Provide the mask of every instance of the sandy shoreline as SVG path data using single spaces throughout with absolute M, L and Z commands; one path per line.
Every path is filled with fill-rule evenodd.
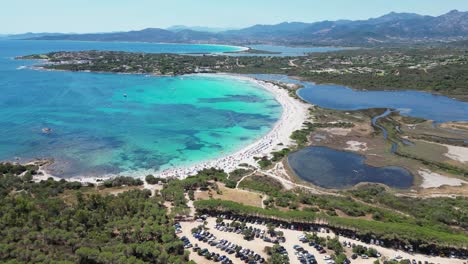
M 419 186 L 422 188 L 428 189 L 429 188 L 437 188 L 443 186 L 461 186 L 464 184 L 468 184 L 466 181 L 456 178 L 447 177 L 435 172 L 433 172 L 427 169 L 420 169 L 418 172 L 421 177 L 423 178 L 423 183 Z
M 443 146 L 444 146 L 448 148 L 448 152 L 443 155 L 445 156 L 456 161 L 463 163 L 468 163 L 468 148 L 465 147 L 455 146 L 443 144 Z
M 218 168 L 229 172 L 237 168 L 239 164 L 245 163 L 255 167 L 259 167 L 253 157 L 262 157 L 268 155 L 272 152 L 292 145 L 293 143 L 289 136 L 295 131 L 302 128 L 303 124 L 309 117 L 309 107 L 312 106 L 290 96 L 287 90 L 271 83 L 254 79 L 254 78 L 239 75 L 225 74 L 194 74 L 192 75 L 203 76 L 235 78 L 240 80 L 253 82 L 260 88 L 265 90 L 272 94 L 277 102 L 282 106 L 282 112 L 280 118 L 269 132 L 251 144 L 232 154 L 222 157 L 198 163 L 193 165 L 164 170 L 160 172 L 153 172 L 133 174 L 121 173 L 125 176 L 142 177 L 150 173 L 157 177 L 161 177 L 166 178 L 171 177 L 184 178 L 191 175 L 195 175 L 199 171 L 208 168 Z M 108 175 L 101 175 L 93 177 L 76 177 L 65 179 L 69 181 L 90 182 L 95 183 L 101 180 L 113 177 Z M 62 179 L 47 173 L 46 167 L 39 170 L 44 174 L 36 179 L 41 180 L 51 177 L 55 179 Z
M 290 136 L 294 131 L 302 128 L 303 124 L 308 118 L 310 105 L 304 103 L 289 96 L 288 91 L 280 87 L 270 83 L 243 76 L 223 74 L 197 74 L 200 76 L 228 77 L 253 82 L 262 88 L 274 95 L 275 99 L 282 107 L 282 113 L 280 118 L 268 134 L 262 137 L 253 143 L 245 147 L 233 154 L 217 159 L 204 162 L 188 167 L 162 171 L 158 176 L 163 177 L 184 177 L 195 174 L 199 171 L 205 168 L 219 168 L 229 172 L 237 168 L 240 163 L 245 163 L 258 168 L 258 164 L 255 162 L 254 157 L 261 157 L 269 154 L 273 151 L 279 150 L 292 144 Z

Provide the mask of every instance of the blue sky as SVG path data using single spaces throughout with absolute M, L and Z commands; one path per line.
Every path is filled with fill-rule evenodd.
M 136 30 L 151 27 L 159 27 L 163 28 L 173 25 L 180 25 L 220 27 L 244 27 L 256 24 L 272 24 L 287 21 L 296 21 L 311 22 L 325 20 L 350 19 L 365 19 L 382 15 L 391 11 L 402 12 L 411 12 L 429 15 L 439 15 L 454 9 L 462 11 L 468 11 L 468 0 L 229 0 L 80 0 L 6 0 L 1 4 L 0 15 L 0 33 L 45 32 L 98 32 Z

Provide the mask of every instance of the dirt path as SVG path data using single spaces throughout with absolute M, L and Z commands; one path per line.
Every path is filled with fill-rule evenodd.
M 357 202 L 360 203 L 361 203 L 370 207 L 385 209 L 401 215 L 408 217 L 412 217 L 412 216 L 408 214 L 397 210 L 384 205 L 378 203 L 376 204 L 371 204 L 364 201 L 355 197 L 350 196 L 352 200 Z
M 186 198 L 188 202 L 187 203 L 188 208 L 189 206 L 190 212 L 188 219 L 194 219 L 196 212 L 196 210 L 194 206 L 194 202 L 193 201 L 189 199 L 188 194 L 185 194 L 185 198 Z
M 262 199 L 261 204 L 262 209 L 265 209 L 265 205 L 264 201 L 268 199 L 269 197 L 266 195 L 264 195 Z
M 160 191 L 162 188 L 162 186 L 154 184 L 155 185 L 149 184 L 145 181 L 144 182 L 144 189 L 147 189 L 151 191 L 151 197 L 155 196 L 156 191 Z
M 239 189 L 240 183 L 245 179 L 257 173 L 262 174 L 265 176 L 268 176 L 279 181 L 283 186 L 286 190 L 290 190 L 296 188 L 306 189 L 307 190 L 314 194 L 320 194 L 333 195 L 337 196 L 338 194 L 331 192 L 326 192 L 313 187 L 300 184 L 292 182 L 291 180 L 286 179 L 283 177 L 277 175 L 279 170 L 283 170 L 282 175 L 288 175 L 286 174 L 288 173 L 284 172 L 284 168 L 280 168 L 278 165 L 281 163 L 276 163 L 273 169 L 268 170 L 264 171 L 266 170 L 257 169 L 251 173 L 242 177 L 237 183 L 236 185 L 236 189 Z
M 255 171 L 242 177 L 237 183 L 236 185 L 236 189 L 239 189 L 239 186 L 242 181 L 246 178 L 251 176 L 255 174 L 257 172 L 255 169 Z
M 297 59 L 291 59 L 290 61 L 289 59 L 289 64 L 288 62 L 289 66 L 294 67 L 298 67 L 297 63 L 296 65 L 295 62 Z

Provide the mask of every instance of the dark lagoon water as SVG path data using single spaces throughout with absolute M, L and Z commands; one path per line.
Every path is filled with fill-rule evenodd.
M 447 97 L 423 92 L 411 91 L 359 91 L 338 85 L 319 85 L 312 83 L 295 80 L 283 75 L 252 75 L 252 77 L 265 80 L 270 80 L 301 84 L 305 88 L 298 90 L 298 95 L 309 103 L 325 108 L 340 110 L 355 110 L 373 108 L 385 108 L 397 110 L 403 115 L 433 120 L 437 122 L 458 121 L 468 121 L 468 103 L 452 99 Z M 413 175 L 405 169 L 397 167 L 374 168 L 364 164 L 365 157 L 349 152 L 338 151 L 324 147 L 310 147 L 289 156 L 289 164 L 293 171 L 304 180 L 325 188 L 346 188 L 362 182 L 369 182 L 382 183 L 395 188 L 409 188 L 413 181 Z M 396 150 L 397 144 L 392 141 L 392 151 Z M 387 132 L 381 127 L 385 138 Z M 373 118 L 374 122 L 382 116 Z M 383 117 L 391 111 L 387 110 Z
M 281 81 L 291 83 L 301 84 L 305 88 L 298 90 L 298 95 L 308 102 L 326 108 L 340 110 L 354 110 L 374 108 L 389 108 L 398 110 L 403 115 L 422 118 L 439 122 L 456 121 L 468 121 L 468 102 L 464 102 L 439 95 L 434 95 L 430 93 L 414 91 L 362 91 L 354 90 L 344 86 L 336 85 L 319 85 L 308 82 L 303 82 L 295 80 L 283 75 L 252 75 L 260 79 Z
M 138 75 L 106 74 L 31 70 L 27 66 L 38 62 L 14 60 L 15 56 L 63 50 L 114 50 L 148 52 L 192 53 L 233 51 L 240 48 L 225 46 L 130 43 L 117 43 L 50 41 L 0 41 L 0 128 L 0 160 L 12 160 L 18 157 L 22 161 L 35 158 L 53 158 L 56 162 L 50 169 L 53 174 L 61 177 L 84 176 L 101 176 L 107 174 L 143 175 L 164 169 L 188 165 L 230 154 L 251 143 L 268 132 L 281 114 L 281 108 L 272 95 L 252 82 L 224 76 L 199 76 L 153 77 Z M 42 128 L 52 128 L 52 134 L 43 134 Z
M 410 172 L 405 169 L 398 167 L 373 167 L 365 164 L 365 157 L 349 152 L 335 150 L 324 147 L 308 147 L 297 152 L 290 154 L 288 158 L 289 165 L 298 176 L 304 180 L 320 187 L 338 189 L 349 188 L 357 184 L 364 182 L 381 183 L 394 188 L 399 188 L 404 189 L 413 186 L 413 177 Z

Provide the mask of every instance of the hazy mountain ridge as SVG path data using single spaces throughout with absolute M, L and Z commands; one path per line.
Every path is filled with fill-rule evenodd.
M 376 43 L 406 43 L 462 40 L 468 38 L 468 12 L 461 12 L 454 10 L 446 14 L 437 17 L 420 15 L 411 13 L 390 13 L 380 17 L 363 20 L 352 21 L 348 20 L 326 21 L 312 23 L 294 22 L 286 22 L 274 25 L 256 25 L 238 30 L 230 30 L 217 33 L 213 32 L 197 31 L 187 27 L 177 26 L 170 30 L 155 28 L 150 28 L 139 31 L 91 34 L 73 34 L 33 37 L 28 39 L 45 40 L 73 40 L 96 41 L 133 41 L 156 42 L 215 43 L 234 43 L 238 44 L 255 43 L 297 44 L 299 43 L 337 45 L 360 45 Z
M 65 34 L 61 33 L 49 33 L 51 32 L 38 33 L 26 32 L 28 33 L 18 34 L 4 34 L 0 35 L 1 38 L 12 39 L 25 39 L 34 38 L 47 37 L 63 35 Z
M 193 26 L 175 25 L 176 26 L 172 26 L 165 29 L 169 31 L 177 32 L 185 30 L 189 30 L 196 31 L 213 33 L 217 33 L 230 30 L 235 30 L 235 28 L 223 28 L 211 27 Z

